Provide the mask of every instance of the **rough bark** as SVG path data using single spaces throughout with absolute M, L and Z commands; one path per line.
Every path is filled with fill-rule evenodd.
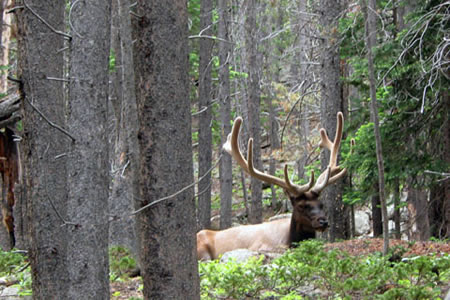
M 125 245 L 131 249 L 133 253 L 137 255 L 136 234 L 135 230 L 136 228 L 135 219 L 126 217 L 134 208 L 134 198 L 138 196 L 138 167 L 139 149 L 137 137 L 138 125 L 138 116 L 135 90 L 134 65 L 131 32 L 131 23 L 129 11 L 129 0 L 114 0 L 117 11 L 117 25 L 116 64 L 115 70 L 116 82 L 115 86 L 116 90 L 117 104 L 115 105 L 116 127 L 115 163 L 114 167 L 115 173 L 110 196 L 110 214 L 118 218 L 117 221 L 110 224 L 110 243 L 113 244 Z
M 100 0 L 93 2 L 81 2 L 76 0 L 72 2 L 71 17 L 72 30 L 70 66 L 69 108 L 67 126 L 69 131 L 75 139 L 70 146 L 67 161 L 67 167 L 68 177 L 67 182 L 69 191 L 67 209 L 68 220 L 73 224 L 69 226 L 67 235 L 68 243 L 68 251 L 67 270 L 70 280 L 67 292 L 67 299 L 109 299 L 108 229 L 108 197 L 109 175 L 107 129 L 108 78 L 110 45 L 110 18 L 111 0 Z
M 261 159 L 260 124 L 260 62 L 258 62 L 258 38 L 256 22 L 256 10 L 255 6 L 257 2 L 254 0 L 247 0 L 246 10 L 245 29 L 246 33 L 245 37 L 245 41 L 248 75 L 248 114 L 249 134 L 253 141 L 253 148 L 254 166 L 261 171 L 262 165 Z M 262 223 L 262 183 L 253 177 L 251 179 L 251 199 L 248 219 L 251 224 Z
M 374 132 L 376 144 L 376 152 L 378 172 L 378 181 L 379 195 L 383 221 L 383 238 L 384 242 L 383 249 L 383 254 L 386 255 L 389 249 L 389 239 L 388 220 L 386 203 L 385 192 L 384 165 L 384 161 L 382 151 L 381 137 L 378 114 L 378 107 L 376 95 L 376 82 L 372 48 L 376 46 L 376 0 L 368 0 L 368 4 L 366 4 L 366 0 L 362 0 L 365 9 L 366 21 L 365 36 L 367 52 L 370 91 L 371 105 L 371 114 L 374 125 Z
M 336 117 L 338 111 L 343 111 L 343 103 L 341 95 L 340 66 L 338 27 L 338 20 L 343 8 L 342 1 L 322 1 L 319 6 L 316 6 L 316 10 L 319 15 L 319 21 L 322 28 L 321 37 L 320 69 L 321 85 L 321 121 L 323 128 L 325 128 L 329 136 L 333 137 L 335 135 Z M 321 198 L 327 209 L 330 226 L 328 233 L 328 237 L 330 241 L 346 238 L 349 234 L 346 230 L 347 218 L 342 200 L 342 181 L 338 182 L 326 188 L 322 193 Z M 329 151 L 322 151 L 321 157 L 322 171 L 328 166 L 330 154 Z
M 67 227 L 64 221 L 68 219 L 67 212 L 66 156 L 70 140 L 67 136 L 52 127 L 41 117 L 40 112 L 54 123 L 64 127 L 65 121 L 63 82 L 48 80 L 45 77 L 63 78 L 63 52 L 57 51 L 64 47 L 64 37 L 53 32 L 31 13 L 30 9 L 24 9 L 17 12 L 19 25 L 18 50 L 18 78 L 22 81 L 23 109 L 23 138 L 24 168 L 26 177 L 25 190 L 26 199 L 22 199 L 28 208 L 29 225 L 31 241 L 29 252 L 32 272 L 32 286 L 34 299 L 67 299 L 67 285 L 69 277 L 66 266 L 67 258 Z M 27 1 L 28 7 L 32 8 L 39 16 L 51 24 L 55 29 L 64 31 L 64 2 L 58 1 L 42 0 Z
M 199 168 L 198 177 L 202 178 L 198 184 L 198 213 L 199 229 L 209 228 L 211 224 L 210 220 L 211 216 L 211 173 L 209 170 L 212 164 L 212 133 L 211 128 L 212 122 L 211 99 L 211 68 L 212 48 L 213 44 L 211 39 L 207 38 L 201 38 L 199 44 L 199 111 L 201 112 L 199 116 L 199 151 L 198 160 Z M 213 4 L 211 0 L 202 0 L 200 14 L 200 30 L 203 35 L 212 36 L 212 16 Z
M 372 222 L 372 226 L 373 234 L 374 237 L 378 237 L 382 236 L 383 232 L 382 211 L 381 211 L 378 182 L 374 185 L 374 193 L 371 197 Z
M 162 198 L 178 192 L 177 195 L 143 210 L 136 216 L 139 228 L 141 271 L 144 284 L 143 292 L 145 299 L 199 299 L 199 283 L 195 245 L 196 222 L 195 217 L 195 201 L 192 188 L 180 190 L 193 183 L 191 123 L 188 78 L 188 68 L 187 27 L 188 21 L 186 1 L 181 0 L 148 1 L 138 0 L 137 7 L 140 17 L 135 29 L 136 33 L 135 54 L 137 95 L 139 109 L 139 130 L 138 137 L 140 148 L 140 199 L 135 200 L 136 209 L 142 207 Z
M 231 131 L 231 106 L 230 87 L 229 68 L 231 60 L 231 44 L 227 42 L 219 42 L 219 63 L 221 67 L 219 70 L 219 91 L 221 130 L 221 146 L 225 143 L 228 135 Z M 220 229 L 225 229 L 231 227 L 232 223 L 231 219 L 232 207 L 232 157 L 224 152 L 219 166 L 220 188 Z M 218 38 L 226 41 L 230 40 L 229 29 L 230 18 L 228 13 L 229 5 L 229 0 L 218 0 L 219 23 L 218 26 Z
M 269 83 L 263 86 L 263 92 L 266 96 L 264 98 L 266 107 L 267 107 L 269 115 L 268 124 L 269 122 L 269 129 L 268 131 L 270 147 L 269 160 L 269 174 L 275 176 L 277 160 L 272 155 L 273 151 L 281 147 L 278 135 L 278 123 L 276 119 L 276 114 L 272 99 L 274 99 L 273 82 L 279 82 L 279 70 L 280 68 L 277 59 L 273 59 L 275 55 L 271 55 L 275 49 L 269 39 L 266 39 L 262 44 L 263 52 L 261 54 L 264 64 L 263 69 L 265 70 L 263 73 L 266 79 L 264 81 Z M 275 13 L 272 20 L 268 22 L 268 14 L 264 13 L 262 18 L 261 23 L 265 25 L 262 30 L 262 36 L 265 37 L 272 33 L 270 27 L 265 24 L 270 23 L 277 24 L 277 28 L 281 28 L 283 25 L 283 8 L 281 5 L 278 9 L 278 18 Z M 275 186 L 270 184 L 271 192 L 271 207 L 274 211 L 278 209 L 278 203 Z M 266 9 L 265 3 L 263 3 L 262 6 L 263 13 Z
M 10 56 L 11 42 L 12 38 L 16 36 L 16 27 L 14 23 L 13 13 L 6 13 L 7 9 L 13 7 L 12 0 L 0 0 L 2 3 L 1 25 L 0 30 L 1 31 L 0 36 L 1 45 L 0 54 L 0 66 L 10 66 Z M 0 77 L 0 93 L 6 93 L 8 89 L 9 85 L 9 81 L 7 79 L 8 72 L 1 72 Z
M 408 187 L 408 191 L 407 202 L 415 208 L 413 210 L 415 213 L 409 217 L 412 217 L 412 224 L 416 223 L 415 224 L 412 229 L 413 229 L 412 235 L 413 239 L 418 240 L 425 241 L 429 239 L 430 235 L 430 225 L 428 217 L 428 205 L 427 196 L 426 192 L 422 189 L 414 187 L 412 183 Z

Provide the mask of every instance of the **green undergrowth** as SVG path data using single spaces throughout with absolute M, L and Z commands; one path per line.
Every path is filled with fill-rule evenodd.
M 18 251 L 0 251 L 0 279 L 5 286 L 10 286 L 14 287 L 18 289 L 18 295 L 21 296 L 31 295 L 31 277 L 30 268 L 29 264 L 28 259 L 24 254 Z
M 317 241 L 307 241 L 301 243 L 298 248 L 287 251 L 284 255 L 269 262 L 265 261 L 264 257 L 253 258 L 243 263 L 230 262 L 222 263 L 217 261 L 207 262 L 199 262 L 199 270 L 201 282 L 201 299 L 354 299 L 441 299 L 450 282 L 450 258 L 448 254 L 441 257 L 431 256 L 423 256 L 413 257 L 394 262 L 389 261 L 389 256 L 384 257 L 378 253 L 362 257 L 355 257 L 339 250 L 324 251 L 324 243 Z
M 110 277 L 110 281 L 124 281 L 128 280 L 128 276 L 136 267 L 136 262 L 131 253 L 127 248 L 119 246 L 112 246 L 109 250 Z

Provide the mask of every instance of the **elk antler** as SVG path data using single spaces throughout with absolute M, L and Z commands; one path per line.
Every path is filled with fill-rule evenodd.
M 347 170 L 346 168 L 343 169 L 339 166 L 337 166 L 337 161 L 338 151 L 341 143 L 343 130 L 343 116 L 342 112 L 338 112 L 337 117 L 337 121 L 336 132 L 334 142 L 331 142 L 324 128 L 320 129 L 321 141 L 319 145 L 323 148 L 326 148 L 331 151 L 330 157 L 330 161 L 326 171 L 321 174 L 318 179 L 315 186 L 310 190 L 315 193 L 318 194 L 327 186 L 335 182 L 346 174 Z
M 227 142 L 223 145 L 223 149 L 233 157 L 235 161 L 239 164 L 241 168 L 251 176 L 268 183 L 277 185 L 281 187 L 291 194 L 296 195 L 300 195 L 310 190 L 314 183 L 314 172 L 311 172 L 311 177 L 308 183 L 301 186 L 291 183 L 288 175 L 287 164 L 284 168 L 284 180 L 260 171 L 254 168 L 253 163 L 253 139 L 249 139 L 248 146 L 247 161 L 243 156 L 239 146 L 238 140 L 240 128 L 242 123 L 242 117 L 237 117 L 233 125 L 232 132 L 228 135 Z

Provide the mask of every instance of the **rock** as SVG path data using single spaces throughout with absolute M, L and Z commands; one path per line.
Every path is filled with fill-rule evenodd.
M 231 259 L 235 261 L 236 262 L 241 263 L 246 261 L 251 257 L 255 257 L 261 255 L 257 252 L 246 249 L 238 249 L 224 253 L 220 260 L 221 263 L 225 263 L 231 260 Z
M 371 225 L 370 218 L 369 214 L 363 211 L 359 210 L 355 211 L 355 233 L 357 236 L 362 235 L 369 233 L 370 233 L 371 229 Z
M 19 296 L 19 289 L 16 287 L 10 286 L 1 291 L 0 292 L 0 299 L 3 300 L 25 300 L 32 299 L 32 296 Z

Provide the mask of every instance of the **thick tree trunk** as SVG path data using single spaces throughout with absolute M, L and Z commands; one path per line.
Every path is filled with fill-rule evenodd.
M 66 296 L 70 299 L 107 299 L 109 295 L 108 232 L 109 223 L 108 204 L 109 169 L 107 132 L 109 55 L 110 51 L 110 22 L 111 0 L 100 0 L 93 2 L 81 2 L 74 0 L 72 4 L 71 22 L 73 30 L 71 42 L 70 77 L 69 97 L 68 130 L 74 136 L 75 140 L 71 145 L 68 155 L 68 178 L 67 182 L 69 191 L 67 210 L 68 219 L 71 223 L 68 232 L 68 254 L 67 267 L 70 280 Z
M 219 59 L 221 68 L 219 70 L 219 95 L 220 107 L 221 129 L 221 146 L 225 143 L 228 135 L 231 131 L 231 125 L 230 121 L 231 117 L 231 109 L 230 86 L 229 70 L 231 50 L 230 43 L 221 41 L 223 42 L 219 42 Z M 231 227 L 232 201 L 232 159 L 230 155 L 224 153 L 221 160 L 219 169 L 220 179 L 220 229 L 225 229 Z M 218 0 L 219 23 L 218 28 L 218 37 L 223 40 L 228 41 L 230 38 L 229 32 L 230 28 L 230 19 L 228 11 L 230 6 L 228 0 Z
M 425 241 L 429 239 L 430 235 L 430 225 L 428 217 L 428 206 L 427 195 L 425 191 L 421 189 L 414 187 L 411 182 L 408 187 L 408 193 L 407 200 L 409 205 L 413 207 L 411 215 L 410 215 L 412 227 L 412 238 L 416 240 L 420 240 Z
M 213 44 L 211 39 L 207 38 L 200 38 L 199 61 L 199 109 L 200 113 L 199 118 L 199 152 L 198 158 L 199 168 L 198 177 L 202 178 L 198 184 L 198 220 L 199 224 L 198 229 L 210 228 L 211 224 L 210 220 L 211 216 L 211 172 L 209 172 L 212 164 L 212 133 L 211 128 L 212 124 L 211 97 L 211 70 L 212 48 Z M 211 0 L 202 0 L 200 14 L 200 30 L 203 35 L 212 36 L 212 16 L 213 4 Z
M 341 1 L 323 1 L 316 9 L 319 15 L 320 24 L 323 29 L 322 33 L 320 61 L 321 91 L 321 122 L 330 137 L 335 136 L 337 112 L 343 111 L 343 103 L 341 95 L 340 66 L 339 44 L 337 44 L 339 40 L 338 32 L 337 28 L 338 24 L 338 20 L 343 8 Z M 342 199 L 342 182 L 338 182 L 328 187 L 322 192 L 321 197 L 327 209 L 330 226 L 328 233 L 330 242 L 331 240 L 347 238 L 350 233 L 346 232 L 348 215 L 346 215 Z M 321 158 L 323 172 L 328 165 L 330 154 L 328 151 L 322 151 Z
M 193 183 L 193 171 L 190 103 L 189 99 L 187 27 L 188 19 L 186 1 L 182 0 L 147 1 L 139 0 L 136 7 L 141 17 L 136 25 L 135 61 L 136 69 L 137 97 L 140 109 L 139 114 L 140 176 L 140 198 L 135 200 L 136 208 L 140 208 L 169 195 L 176 195 L 142 210 L 138 215 L 139 237 L 141 241 L 140 250 L 141 269 L 144 285 L 144 299 L 199 299 L 199 282 L 195 244 L 196 236 L 195 203 L 193 188 L 181 190 Z
M 65 121 L 63 82 L 45 79 L 47 77 L 63 78 L 63 52 L 58 51 L 64 47 L 64 37 L 53 32 L 27 9 L 18 11 L 19 34 L 18 39 L 18 77 L 23 83 L 23 130 L 24 167 L 26 178 L 26 198 L 21 200 L 22 205 L 28 208 L 29 226 L 31 241 L 29 252 L 31 265 L 33 297 L 37 299 L 70 299 L 66 294 L 69 277 L 67 266 L 67 237 L 69 226 L 64 222 L 71 217 L 67 217 L 67 198 L 66 165 L 67 153 L 70 140 L 66 135 L 52 127 L 40 116 L 40 112 L 58 126 L 64 127 Z M 27 1 L 27 5 L 58 30 L 64 31 L 64 2 L 44 0 Z

